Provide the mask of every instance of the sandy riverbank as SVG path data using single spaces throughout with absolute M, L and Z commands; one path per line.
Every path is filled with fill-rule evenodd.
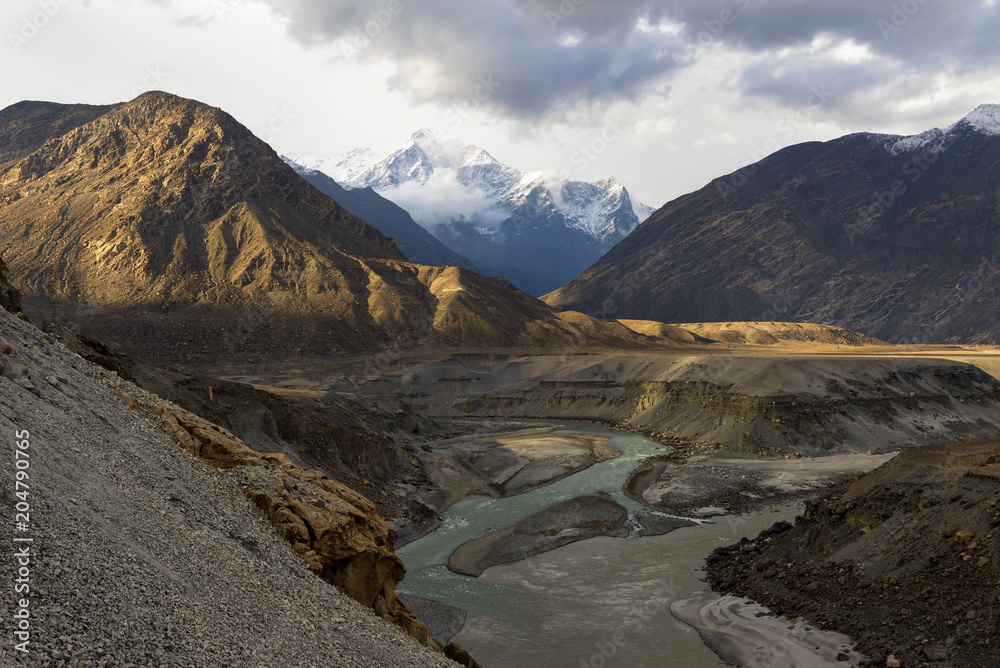
M 730 665 L 745 666 L 766 666 L 770 668 L 793 668 L 805 666 L 812 668 L 854 668 L 863 665 L 864 656 L 853 650 L 851 639 L 846 635 L 820 630 L 802 619 L 794 621 L 771 615 L 768 609 L 747 599 L 722 595 L 709 591 L 703 591 L 673 602 L 669 609 L 674 616 L 696 629 L 708 646 Z

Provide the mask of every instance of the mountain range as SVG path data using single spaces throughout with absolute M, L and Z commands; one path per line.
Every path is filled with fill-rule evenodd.
M 284 161 L 313 186 L 330 197 L 338 204 L 394 240 L 407 258 L 416 263 L 433 266 L 458 266 L 482 272 L 471 260 L 458 254 L 437 240 L 432 234 L 415 222 L 408 212 L 369 188 L 344 188 L 328 175 L 318 170 L 305 167 L 286 157 Z
M 306 182 L 267 145 L 223 110 L 157 91 L 112 107 L 84 107 L 22 102 L 0 111 L 0 130 L 10 141 L 0 168 L 0 234 L 5 241 L 4 256 L 22 291 L 24 308 L 32 315 L 55 321 L 146 359 L 207 368 L 245 363 L 287 365 L 291 359 L 314 360 L 430 346 L 492 347 L 643 344 L 649 340 L 619 325 L 594 321 L 580 314 L 558 313 L 499 279 L 488 279 L 461 267 L 431 267 L 410 263 L 394 242 Z
M 444 244 L 469 259 L 488 275 L 503 276 L 529 294 L 540 295 L 565 283 L 595 261 L 637 226 L 653 210 L 633 200 L 626 189 L 611 177 L 591 184 L 544 172 L 523 172 L 503 164 L 482 148 L 423 129 L 398 150 L 374 162 L 375 151 L 360 148 L 338 159 L 323 160 L 314 156 L 289 156 L 292 161 L 310 169 L 322 171 L 348 188 L 369 187 L 402 207 Z
M 911 136 L 859 133 L 826 142 L 810 142 L 785 148 L 748 167 L 715 180 L 699 190 L 669 202 L 577 278 L 542 298 L 551 305 L 604 317 L 643 319 L 682 323 L 739 320 L 831 323 L 893 342 L 1000 342 L 997 276 L 1000 271 L 1000 105 L 983 105 L 951 126 Z

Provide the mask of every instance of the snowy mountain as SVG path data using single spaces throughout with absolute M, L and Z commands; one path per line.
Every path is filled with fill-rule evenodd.
M 933 152 L 944 152 L 960 136 L 970 130 L 989 136 L 1000 136 L 1000 104 L 982 104 L 957 122 L 943 130 L 935 128 L 916 135 L 908 136 L 886 135 L 873 135 L 882 139 L 882 143 L 891 155 L 908 154 L 920 150 Z
M 906 136 L 860 132 L 826 142 L 808 142 L 780 149 L 754 165 L 716 179 L 703 188 L 669 202 L 590 268 L 542 300 L 561 309 L 618 318 L 679 322 L 756 321 L 816 322 L 836 325 L 888 341 L 903 343 L 1000 343 L 1000 120 L 1000 105 L 982 105 L 951 126 Z M 642 267 L 642 280 L 623 283 L 623 275 Z
M 328 176 L 338 183 L 345 184 L 372 164 L 381 159 L 384 154 L 368 148 L 355 149 L 340 157 L 331 159 L 318 156 L 312 154 L 302 155 L 292 153 L 286 156 L 288 162 L 312 171 L 318 171 Z
M 414 219 L 450 248 L 467 257 L 489 274 L 505 276 L 521 289 L 537 296 L 563 285 L 593 263 L 654 211 L 632 200 L 625 188 L 611 177 L 590 184 L 545 172 L 522 172 L 499 162 L 484 149 L 422 129 L 398 150 L 351 175 L 344 187 L 369 187 L 408 211 Z M 333 165 L 357 164 L 362 156 L 371 157 L 372 152 L 360 150 L 314 167 L 330 175 Z
M 395 241 L 399 249 L 414 263 L 432 266 L 462 266 L 481 273 L 480 269 L 468 259 L 451 250 L 439 241 L 424 228 L 417 224 L 405 210 L 380 195 L 370 188 L 344 188 L 324 172 L 306 167 L 287 156 L 282 156 L 283 161 L 316 188 L 333 199 L 339 205 Z

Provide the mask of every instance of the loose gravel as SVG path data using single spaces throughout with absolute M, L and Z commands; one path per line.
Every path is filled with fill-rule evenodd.
M 198 667 L 455 666 L 314 576 L 243 492 L 266 483 L 266 472 L 250 468 L 218 470 L 187 454 L 164 432 L 151 408 L 165 402 L 83 359 L 32 326 L 0 310 L 0 335 L 15 349 L 5 357 L 26 361 L 34 389 L 0 376 L 0 507 L 5 514 L 0 531 L 0 580 L 5 616 L 0 644 L 0 666 L 194 666 Z M 15 520 L 15 433 L 28 429 L 30 530 L 17 531 Z M 30 538 L 30 592 L 14 593 L 17 564 L 14 538 Z M 27 654 L 16 650 L 14 610 L 25 595 L 29 603 L 30 641 Z

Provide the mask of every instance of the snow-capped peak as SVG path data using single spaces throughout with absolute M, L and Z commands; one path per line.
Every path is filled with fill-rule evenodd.
M 466 145 L 458 139 L 447 137 L 428 129 L 422 129 L 413 134 L 408 145 L 403 147 L 400 151 L 405 151 L 411 145 L 419 149 L 426 157 L 434 168 L 458 167 L 462 162 L 464 150 Z
M 611 196 L 620 197 L 624 187 L 613 177 L 607 177 L 594 182 L 594 185 L 606 191 Z
M 969 125 L 985 134 L 992 135 L 1000 135 L 1000 105 L 996 104 L 982 104 L 969 114 L 948 129 L 949 131 L 964 123 Z
M 910 153 L 936 146 L 939 147 L 943 144 L 947 133 L 937 128 L 935 128 L 919 134 L 910 136 L 903 136 L 887 135 L 885 144 L 888 151 L 893 155 L 897 155 L 903 153 Z
M 332 160 L 308 156 L 290 155 L 297 164 L 332 175 L 344 187 L 371 187 L 387 198 L 422 212 L 435 212 L 434 217 L 445 211 L 460 214 L 453 217 L 476 222 L 488 211 L 491 226 L 517 211 L 519 220 L 561 218 L 567 226 L 580 230 L 600 241 L 624 235 L 649 215 L 651 209 L 631 200 L 626 189 L 612 177 L 592 183 L 568 180 L 551 172 L 523 172 L 502 163 L 484 149 L 430 129 L 421 129 L 411 135 L 408 141 L 396 151 L 379 159 L 371 150 L 361 149 Z M 414 216 L 421 222 L 419 213 Z
M 946 150 L 950 141 L 960 129 L 970 127 L 983 134 L 994 136 L 1000 136 L 1000 104 L 982 104 L 957 122 L 943 130 L 936 128 L 911 136 L 883 135 L 870 135 L 880 139 L 888 151 L 894 155 L 931 149 Z

